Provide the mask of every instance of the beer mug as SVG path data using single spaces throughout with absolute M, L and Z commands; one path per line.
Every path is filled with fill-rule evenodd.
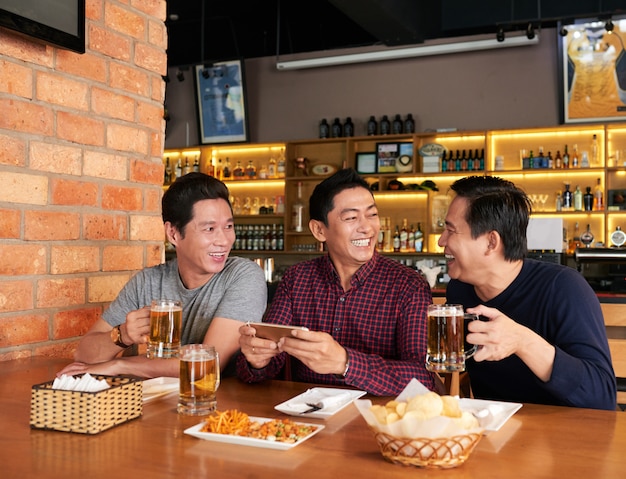
M 179 356 L 180 362 L 180 380 L 179 399 L 177 410 L 180 414 L 189 415 L 208 415 L 217 408 L 216 393 L 220 383 L 220 370 L 219 357 L 214 347 L 201 344 L 188 344 L 181 347 Z
M 182 324 L 182 302 L 177 300 L 159 299 L 152 301 L 150 313 L 150 331 L 147 352 L 147 358 L 171 358 L 178 357 L 180 343 Z
M 465 351 L 465 321 L 477 320 L 479 315 L 464 313 L 462 305 L 446 304 L 430 304 L 428 308 L 427 338 L 428 338 L 426 361 L 426 369 L 433 372 L 446 373 L 465 370 L 465 361 L 476 353 L 478 348 L 475 344 L 469 351 Z

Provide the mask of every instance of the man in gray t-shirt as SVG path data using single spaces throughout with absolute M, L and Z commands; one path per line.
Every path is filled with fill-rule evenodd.
M 121 356 L 121 352 L 133 345 L 145 345 L 149 332 L 149 310 L 152 299 L 181 299 L 183 306 L 182 344 L 203 343 L 216 346 L 223 370 L 239 349 L 239 328 L 242 322 L 259 322 L 266 308 L 267 290 L 263 271 L 257 264 L 247 259 L 228 256 L 236 238 L 228 189 L 221 181 L 201 173 L 190 173 L 174 181 L 162 198 L 162 211 L 166 237 L 176 249 L 176 259 L 157 266 L 146 268 L 132 277 L 109 307 L 79 342 L 74 361 L 57 374 L 81 374 L 86 372 L 110 375 L 126 374 L 147 378 L 161 376 L 179 376 L 178 359 L 148 359 L 145 355 Z

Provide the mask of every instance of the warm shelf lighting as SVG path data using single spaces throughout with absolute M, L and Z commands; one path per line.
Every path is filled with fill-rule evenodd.
M 219 155 L 233 154 L 240 153 L 270 152 L 273 150 L 278 150 L 286 148 L 284 145 L 266 145 L 268 146 L 244 147 L 227 147 L 213 148 L 212 152 L 214 156 Z
M 500 48 L 517 47 L 537 44 L 539 40 L 539 34 L 530 40 L 524 35 L 522 36 L 513 36 L 499 41 L 494 38 L 479 40 L 429 45 L 423 45 L 406 48 L 400 48 L 332 56 L 286 61 L 277 61 L 276 66 L 277 70 L 292 70 L 370 62 L 439 55 L 453 53 L 459 53 Z

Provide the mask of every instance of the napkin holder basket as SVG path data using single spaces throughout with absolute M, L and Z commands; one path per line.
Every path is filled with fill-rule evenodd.
M 136 418 L 142 415 L 143 399 L 143 384 L 142 379 L 114 376 L 92 375 L 99 380 L 105 379 L 111 388 L 96 392 L 71 391 L 52 388 L 53 381 L 33 385 L 31 391 L 31 402 L 30 423 L 31 429 L 43 429 L 88 434 L 96 434 Z

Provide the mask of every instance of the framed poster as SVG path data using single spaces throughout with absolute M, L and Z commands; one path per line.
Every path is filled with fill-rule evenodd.
M 559 70 L 561 113 L 561 123 L 622 121 L 626 120 L 626 18 L 609 20 L 580 21 L 559 24 L 557 29 L 560 66 Z
M 376 153 L 366 152 L 368 153 L 356 153 L 355 164 L 356 162 L 356 171 L 360 174 L 369 174 L 376 173 L 377 169 L 377 158 Z
M 244 142 L 249 141 L 247 122 L 247 104 L 245 90 L 245 80 L 242 61 L 237 60 L 216 63 L 209 65 L 195 65 L 195 79 L 200 133 L 199 137 L 202 144 L 210 144 Z

